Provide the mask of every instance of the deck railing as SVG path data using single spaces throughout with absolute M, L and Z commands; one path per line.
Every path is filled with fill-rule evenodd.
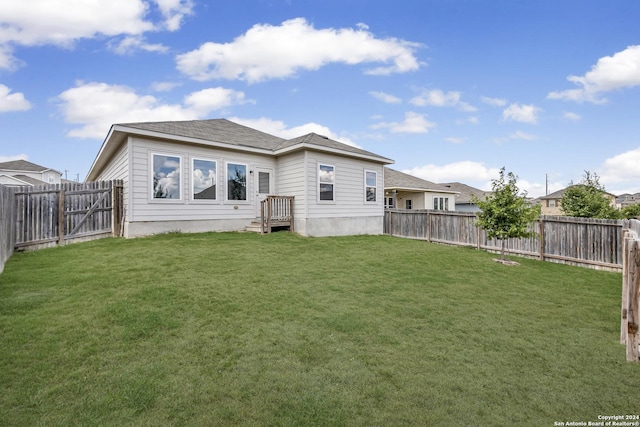
M 294 198 L 293 196 L 268 196 L 263 200 L 261 202 L 261 234 L 271 233 L 273 227 L 289 227 L 290 231 L 294 231 L 294 212 L 293 208 Z

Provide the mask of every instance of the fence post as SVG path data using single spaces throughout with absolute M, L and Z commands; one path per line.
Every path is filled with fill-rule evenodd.
M 65 232 L 64 234 L 65 216 L 65 199 L 64 201 L 65 194 L 64 190 L 60 189 L 58 193 L 58 244 L 63 246 L 64 242 L 64 238 Z
M 639 352 L 640 339 L 639 332 L 639 320 L 640 280 L 640 240 L 633 239 L 629 243 L 629 271 L 627 323 L 627 361 L 640 361 Z
M 540 243 L 539 250 L 539 259 L 543 261 L 544 261 L 545 236 L 544 229 L 544 221 L 543 216 L 539 216 L 539 239 Z
M 628 332 L 627 319 L 628 302 L 629 292 L 629 268 L 630 258 L 628 255 L 629 249 L 629 243 L 632 236 L 631 232 L 623 229 L 622 250 L 622 259 L 623 263 L 622 272 L 621 320 L 620 337 L 620 344 L 626 344 Z

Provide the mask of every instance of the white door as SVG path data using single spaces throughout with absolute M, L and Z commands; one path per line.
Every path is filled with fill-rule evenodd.
M 256 205 L 256 217 L 260 217 L 261 213 L 261 201 L 265 199 L 269 195 L 273 195 L 274 190 L 273 175 L 273 170 L 271 169 L 256 168 L 255 173 Z

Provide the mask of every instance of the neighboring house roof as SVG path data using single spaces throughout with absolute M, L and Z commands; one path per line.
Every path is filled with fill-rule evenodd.
M 573 187 L 573 186 L 569 186 L 569 187 L 562 189 L 556 191 L 547 195 L 539 197 L 538 200 L 539 200 L 562 199 L 564 192 L 569 188 Z M 612 198 L 616 197 L 613 193 L 604 192 L 604 194 Z M 583 184 L 575 184 L 574 186 L 581 185 Z
M 629 205 L 636 204 L 640 204 L 640 193 L 631 194 L 627 193 L 620 195 L 616 198 L 616 203 L 619 204 L 624 207 Z
M 473 195 L 479 199 L 483 199 L 492 192 L 478 189 L 468 185 L 458 182 L 452 182 L 450 183 L 441 183 L 441 185 L 451 189 L 451 190 L 461 193 L 456 199 L 456 204 L 473 204 Z
M 40 180 L 30 177 L 23 175 L 13 175 L 12 177 L 26 183 L 27 184 L 37 186 L 35 185 L 40 185 L 47 184 L 41 180 Z
M 442 185 L 431 182 L 405 173 L 386 167 L 384 174 L 384 189 L 394 189 L 414 191 L 425 191 L 447 193 L 456 193 L 458 192 Z
M 0 163 L 0 170 L 10 171 L 17 172 L 23 171 L 24 172 L 44 172 L 48 170 L 52 170 L 59 173 L 59 172 L 49 168 L 42 166 L 36 164 L 25 160 L 13 160 L 15 161 L 4 162 Z
M 136 135 L 154 138 L 170 139 L 176 142 L 182 143 L 197 144 L 259 153 L 278 156 L 302 149 L 310 149 L 330 152 L 351 157 L 358 157 L 386 164 L 393 164 L 392 160 L 368 151 L 342 143 L 314 133 L 288 140 L 235 123 L 226 119 L 210 119 L 204 120 L 113 124 L 87 176 L 87 181 L 95 178 L 115 151 L 128 135 Z

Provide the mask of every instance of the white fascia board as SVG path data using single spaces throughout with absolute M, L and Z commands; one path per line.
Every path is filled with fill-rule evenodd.
M 385 164 L 394 164 L 396 161 L 380 156 L 372 156 L 328 147 L 312 144 L 303 143 L 288 147 L 274 151 L 275 155 L 282 155 L 291 152 L 303 149 L 306 149 L 330 153 L 348 157 L 358 158 Z

